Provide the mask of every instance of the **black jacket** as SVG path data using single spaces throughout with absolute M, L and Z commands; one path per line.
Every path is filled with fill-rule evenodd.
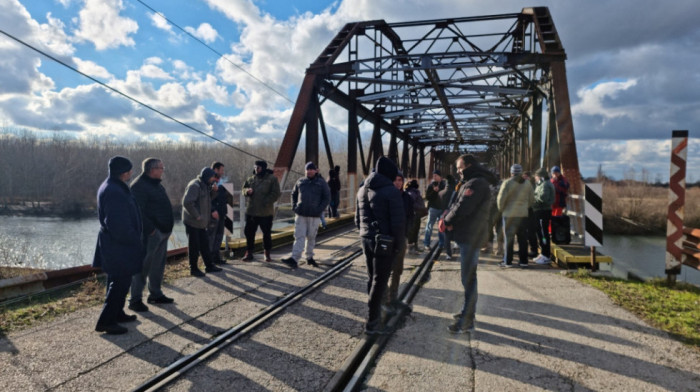
M 292 208 L 297 215 L 309 217 L 320 217 L 321 213 L 327 208 L 330 202 L 330 191 L 327 182 L 317 173 L 314 177 L 309 178 L 305 176 L 299 179 L 294 186 L 291 196 Z
M 474 165 L 464 170 L 462 180 L 458 185 L 454 199 L 449 207 L 444 219 L 446 225 L 453 226 L 452 235 L 453 240 L 458 243 L 466 243 L 480 247 L 487 238 L 491 197 L 489 182 L 495 180 L 491 174 L 480 166 Z
M 428 203 L 428 208 L 432 208 L 441 210 L 445 208 L 442 206 L 442 201 L 439 195 L 439 192 L 444 190 L 446 186 L 446 182 L 447 181 L 443 180 L 438 183 L 439 187 L 437 193 L 433 188 L 433 181 L 429 184 L 426 190 L 425 197 Z
M 371 223 L 378 222 L 378 229 L 381 234 L 393 236 L 397 244 L 405 240 L 406 214 L 401 194 L 388 177 L 376 172 L 370 174 L 365 180 L 363 185 L 357 192 L 357 205 L 355 215 L 355 222 L 360 232 L 360 237 L 372 238 L 378 233 Z
M 229 198 L 227 190 L 222 186 L 224 185 L 219 185 L 217 191 L 216 196 L 212 197 L 212 212 L 217 211 L 221 220 L 226 216 L 227 212 L 227 203 Z
M 156 227 L 161 233 L 168 233 L 172 232 L 174 221 L 172 206 L 169 198 L 162 184 L 160 179 L 154 179 L 142 173 L 131 183 L 131 191 L 139 206 L 142 215 L 143 223 L 143 233 L 144 237 L 149 236 Z

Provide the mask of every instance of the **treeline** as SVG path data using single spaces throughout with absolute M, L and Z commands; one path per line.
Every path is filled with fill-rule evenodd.
M 251 175 L 256 158 L 219 143 L 211 142 L 191 142 L 187 143 L 169 142 L 125 143 L 95 138 L 87 140 L 71 138 L 58 133 L 48 138 L 29 131 L 9 131 L 4 129 L 0 137 L 0 212 L 71 216 L 82 216 L 94 213 L 97 189 L 107 175 L 107 160 L 114 155 L 126 155 L 134 164 L 134 178 L 141 173 L 141 162 L 148 157 L 157 157 L 162 159 L 166 168 L 163 183 L 176 209 L 180 208 L 182 194 L 188 182 L 199 174 L 202 168 L 217 160 L 224 163 L 228 179 L 238 191 L 246 178 Z M 235 146 L 253 155 L 267 159 L 271 169 L 279 149 L 279 140 L 269 140 L 253 145 L 242 143 Z M 304 151 L 297 151 L 293 171 L 287 178 L 287 188 L 291 187 L 303 170 Z M 322 152 L 320 166 L 325 177 L 328 165 Z M 346 152 L 333 154 L 341 162 Z

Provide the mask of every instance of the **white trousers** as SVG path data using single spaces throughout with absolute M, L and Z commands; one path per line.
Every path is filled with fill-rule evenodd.
M 308 217 L 297 215 L 295 217 L 295 224 L 294 241 L 292 253 L 292 258 L 298 262 L 301 258 L 305 245 L 306 247 L 306 259 L 313 258 L 314 254 L 314 249 L 316 241 L 316 237 L 320 222 L 320 217 Z

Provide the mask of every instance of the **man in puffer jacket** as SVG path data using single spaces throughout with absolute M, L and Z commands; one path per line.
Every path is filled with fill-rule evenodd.
M 242 191 L 245 196 L 246 200 L 245 225 L 244 230 L 247 245 L 245 254 L 242 260 L 247 262 L 255 260 L 253 255 L 255 248 L 255 235 L 259 226 L 263 235 L 263 243 L 265 262 L 272 262 L 270 253 L 272 246 L 272 239 L 271 235 L 274 215 L 274 203 L 278 200 L 281 195 L 278 179 L 274 175 L 272 170 L 267 169 L 267 162 L 263 160 L 255 161 L 254 174 L 245 181 Z
M 204 262 L 206 272 L 218 272 L 222 270 L 214 264 L 211 255 L 208 236 L 206 232 L 211 216 L 214 215 L 218 220 L 218 213 L 215 211 L 211 212 L 211 199 L 215 194 L 212 185 L 215 180 L 215 173 L 211 168 L 205 167 L 201 172 L 199 176 L 188 183 L 182 201 L 183 208 L 182 213 L 182 219 L 186 229 L 186 233 L 188 237 L 188 247 L 190 270 L 191 275 L 197 277 L 203 277 L 204 273 L 198 268 L 198 260 L 200 253 Z
M 318 170 L 314 163 L 308 162 L 305 167 L 306 177 L 301 178 L 296 182 L 291 195 L 292 208 L 295 213 L 295 227 L 293 248 L 291 257 L 280 260 L 284 263 L 292 268 L 296 268 L 306 244 L 306 259 L 308 264 L 315 267 L 318 266 L 313 257 L 315 255 L 313 251 L 315 244 L 321 215 L 328 206 L 330 202 L 330 189 L 327 182 L 318 174 Z
M 527 235 L 528 209 L 534 204 L 534 191 L 530 182 L 523 178 L 522 173 L 522 166 L 518 164 L 513 164 L 510 169 L 511 177 L 503 183 L 499 192 L 497 200 L 499 210 L 501 212 L 505 234 L 505 253 L 503 262 L 500 267 L 509 268 L 512 266 L 514 246 L 513 242 L 516 234 L 518 238 L 519 256 L 519 263 L 520 267 L 527 267 L 528 263 L 528 246 Z
M 355 215 L 355 223 L 359 230 L 362 241 L 362 246 L 368 270 L 368 283 L 367 287 L 369 295 L 368 306 L 369 310 L 368 319 L 365 325 L 365 334 L 373 335 L 385 333 L 381 321 L 381 305 L 383 296 L 386 289 L 395 255 L 381 256 L 375 255 L 375 236 L 379 233 L 393 237 L 395 245 L 405 242 L 405 222 L 406 218 L 401 193 L 393 184 L 398 172 L 396 165 L 388 157 L 380 157 L 377 162 L 375 171 L 367 177 L 357 193 L 357 203 Z

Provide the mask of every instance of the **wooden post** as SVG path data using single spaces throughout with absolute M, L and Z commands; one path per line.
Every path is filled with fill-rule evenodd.
M 665 273 L 667 274 L 667 282 L 672 285 L 675 284 L 676 276 L 681 272 L 683 228 L 685 193 L 685 184 L 688 135 L 688 130 L 676 130 L 672 132 L 672 142 L 671 161 L 669 185 L 669 200 L 667 224 L 667 233 Z

